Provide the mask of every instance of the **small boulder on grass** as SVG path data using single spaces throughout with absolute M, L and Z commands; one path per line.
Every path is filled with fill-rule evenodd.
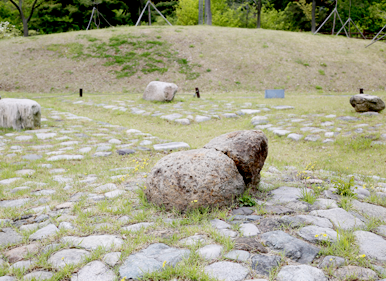
M 356 112 L 379 112 L 385 109 L 385 104 L 382 100 L 382 99 L 377 96 L 370 95 L 364 94 L 358 94 L 350 98 L 350 104 L 355 108 Z
M 168 102 L 173 100 L 176 93 L 177 93 L 178 87 L 176 84 L 156 81 L 153 81 L 148 84 L 142 98 L 145 100 L 153 101 Z

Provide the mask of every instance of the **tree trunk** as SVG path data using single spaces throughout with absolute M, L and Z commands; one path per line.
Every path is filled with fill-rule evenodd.
M 257 28 L 261 28 L 261 11 L 262 5 L 261 1 L 263 0 L 258 0 L 257 11 Z
M 205 0 L 205 12 L 206 24 L 208 25 L 212 25 L 212 19 L 211 4 L 211 0 Z
M 203 1 L 205 0 L 199 0 L 199 15 L 198 24 L 200 25 L 204 24 L 203 19 L 203 12 L 204 14 L 203 7 Z
M 24 37 L 28 37 L 28 23 L 26 18 L 24 18 L 22 19 L 23 25 L 23 35 Z
M 311 29 L 312 33 L 315 33 L 316 29 L 316 20 L 315 16 L 316 4 L 316 0 L 313 0 L 312 5 L 312 27 Z

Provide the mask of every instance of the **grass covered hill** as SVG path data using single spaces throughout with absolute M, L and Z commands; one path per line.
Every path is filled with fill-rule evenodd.
M 381 42 L 365 49 L 369 41 L 337 37 L 280 31 L 200 26 L 182 27 L 154 26 L 150 27 L 123 27 L 99 30 L 64 33 L 6 40 L 0 41 L 0 91 L 15 91 L 53 93 L 77 92 L 80 87 L 87 92 L 142 92 L 147 83 L 154 80 L 175 82 L 180 88 L 180 92 L 192 92 L 196 86 L 202 91 L 215 92 L 242 91 L 262 91 L 268 88 L 283 88 L 295 92 L 326 91 L 342 92 L 355 91 L 359 88 L 377 91 L 385 89 L 386 73 L 386 45 Z

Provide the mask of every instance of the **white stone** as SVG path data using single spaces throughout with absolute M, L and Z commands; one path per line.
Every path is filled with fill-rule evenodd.
M 208 121 L 212 118 L 206 116 L 197 115 L 195 118 L 195 122 L 199 122 L 197 123 L 202 122 Z
M 247 224 L 241 224 L 240 227 L 240 231 L 244 237 L 252 237 L 257 236 L 260 232 L 258 228 L 253 224 L 249 223 L 245 223 Z
M 290 266 L 285 266 L 282 268 L 277 276 L 277 281 L 326 281 L 328 280 L 324 274 L 322 270 L 316 268 L 308 265 L 288 265 Z
M 221 254 L 223 250 L 223 246 L 217 245 L 207 245 L 197 250 L 197 251 L 200 256 L 201 257 L 206 260 L 212 260 L 218 258 Z
M 292 133 L 288 135 L 287 138 L 297 141 L 301 140 L 303 137 L 303 135 L 294 133 Z
M 80 160 L 84 158 L 84 156 L 80 155 L 56 155 L 58 156 L 53 156 L 47 159 L 47 161 L 52 161 L 69 160 Z
M 190 148 L 190 147 L 187 143 L 183 142 L 171 142 L 173 143 L 169 143 L 159 144 L 153 145 L 153 148 L 158 151 L 167 150 L 174 150 L 184 148 Z
M 6 98 L 0 100 L 0 128 L 13 128 L 14 130 L 29 129 L 33 129 L 41 126 L 41 109 L 40 105 L 36 102 L 32 100 L 26 99 L 14 99 Z
M 323 210 L 319 210 L 310 212 L 310 215 L 317 216 L 329 219 L 334 225 L 335 227 L 344 229 L 345 230 L 349 230 L 358 227 L 363 227 L 365 224 L 360 220 L 349 213 L 345 210 L 341 208 L 334 208 L 336 209 Z
M 121 141 L 117 139 L 111 139 L 110 138 L 109 143 L 114 144 L 121 144 Z
M 143 95 L 143 99 L 153 101 L 171 101 L 173 100 L 176 93 L 177 93 L 178 87 L 176 84 L 157 81 L 153 81 L 148 84 L 148 85 Z
M 46 139 L 49 139 L 54 137 L 58 134 L 54 133 L 37 133 L 36 135 L 38 139 L 42 140 Z
M 77 246 L 83 248 L 87 250 L 95 250 L 99 247 L 101 247 L 106 250 L 108 251 L 112 249 L 119 249 L 121 248 L 123 244 L 123 240 L 113 235 L 93 235 L 91 236 L 83 237 L 67 236 L 62 238 L 61 241 L 63 243 L 67 243 L 70 245 Z
M 155 223 L 151 222 L 150 223 L 148 222 L 141 222 L 143 223 L 139 223 L 132 225 L 121 228 L 123 229 L 121 230 L 130 231 L 136 232 L 142 229 L 145 229 L 153 225 Z

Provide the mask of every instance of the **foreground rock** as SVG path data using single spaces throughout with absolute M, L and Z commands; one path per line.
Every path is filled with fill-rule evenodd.
M 211 277 L 219 280 L 228 281 L 239 281 L 244 280 L 247 275 L 248 275 L 249 271 L 248 269 L 240 264 L 224 261 L 222 262 L 217 262 L 205 267 L 204 271 L 207 274 Z
M 77 273 L 72 276 L 71 281 L 104 281 L 112 281 L 116 280 L 116 276 L 113 271 L 108 268 L 105 264 L 99 261 L 94 261 L 89 263 L 84 267 Z
M 6 98 L 4 99 L 0 99 L 0 128 L 13 128 L 14 130 L 29 129 L 33 129 L 40 126 L 41 122 L 41 109 L 40 105 L 36 102 L 32 100 L 26 99 L 12 99 Z
M 138 253 L 130 255 L 119 269 L 120 278 L 133 279 L 137 279 L 142 277 L 146 273 L 151 273 L 162 269 L 165 262 L 165 266 L 171 266 L 173 267 L 184 258 L 187 258 L 191 251 L 184 249 L 173 248 L 161 243 L 151 245 L 147 248 Z
M 335 272 L 335 276 L 339 278 L 339 280 L 354 280 L 354 279 L 350 279 L 355 277 L 355 281 L 356 280 L 374 280 L 377 278 L 377 274 L 373 271 L 370 269 L 354 266 L 346 266 L 339 269 Z
M 81 262 L 82 262 L 91 255 L 90 252 L 84 250 L 78 249 L 65 249 L 67 250 L 62 250 L 58 252 L 53 255 L 48 259 L 48 263 L 52 265 L 53 268 L 60 269 L 66 266 L 67 265 L 75 265 Z
M 233 160 L 235 163 L 239 172 L 243 177 L 245 184 L 254 187 L 260 182 L 260 172 L 264 165 L 264 163 L 268 154 L 268 141 L 265 135 L 262 131 L 252 130 L 246 130 L 244 131 L 238 131 L 222 135 L 215 138 L 205 145 L 204 148 L 217 150 L 223 153 Z
M 306 265 L 302 265 L 294 266 L 296 265 L 291 265 L 289 266 L 284 266 L 280 271 L 277 277 L 277 281 L 326 281 L 328 280 L 326 276 L 324 275 L 323 271 L 314 267 Z
M 382 99 L 376 96 L 364 94 L 360 94 L 354 96 L 350 98 L 350 104 L 355 108 L 356 112 L 365 112 L 372 111 L 379 112 L 385 109 L 385 104 L 382 100 Z
M 0 229 L 0 246 L 6 246 L 10 244 L 20 243 L 22 240 L 22 236 L 15 231 L 11 228 L 2 228 L 4 229 Z
M 242 177 L 238 171 L 234 162 L 222 153 L 213 149 L 196 149 L 198 150 L 185 151 L 174 153 L 164 157 L 153 167 L 147 179 L 145 193 L 149 201 L 160 206 L 164 206 L 166 210 L 171 210 L 175 208 L 180 211 L 185 211 L 191 208 L 201 207 L 230 206 L 234 198 L 239 196 L 245 191 L 245 185 Z
M 178 87 L 176 84 L 156 81 L 151 81 L 148 85 L 144 93 L 143 98 L 143 99 L 151 101 L 171 101 L 173 100 L 176 93 L 177 93 Z
M 335 227 L 340 228 L 345 230 L 349 230 L 358 227 L 363 227 L 364 223 L 360 220 L 349 213 L 345 210 L 341 208 L 334 208 L 336 209 L 323 210 L 319 210 L 310 212 L 310 215 L 317 216 L 328 219 L 333 223 Z
M 118 249 L 123 245 L 123 241 L 122 239 L 112 235 L 93 235 L 95 236 L 81 237 L 69 236 L 63 237 L 61 241 L 64 243 L 67 243 L 72 246 L 75 246 L 83 248 L 87 250 L 95 250 L 99 247 L 101 247 L 106 250 L 110 250 L 114 248 Z
M 282 231 L 271 231 L 273 232 L 268 232 L 261 235 L 261 239 L 263 240 L 264 244 L 271 248 L 271 249 L 279 251 L 284 252 L 287 257 L 300 263 L 306 264 L 311 263 L 319 252 L 319 248 L 310 245 L 303 241 L 293 237 Z
M 375 259 L 381 261 L 386 261 L 386 241 L 382 237 L 367 231 L 355 231 L 354 233 L 355 237 L 360 249 L 360 254 L 364 254 L 370 258 Z

